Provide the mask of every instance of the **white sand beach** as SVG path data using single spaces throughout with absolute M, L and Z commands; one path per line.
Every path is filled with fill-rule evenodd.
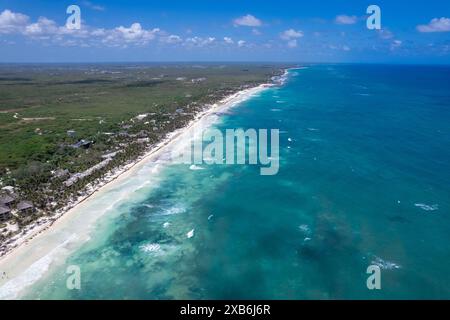
M 217 112 L 223 112 L 230 108 L 267 88 L 273 86 L 269 84 L 264 84 L 259 86 L 238 92 L 226 98 L 197 115 L 195 119 L 187 126 L 172 133 L 150 151 L 136 161 L 123 166 L 109 173 L 103 181 L 96 186 L 92 186 L 88 194 L 78 199 L 76 203 L 71 203 L 63 210 L 50 219 L 48 217 L 35 224 L 34 228 L 13 239 L 6 254 L 0 258 L 0 299 L 16 299 L 20 297 L 24 290 L 46 274 L 53 264 L 62 264 L 71 252 L 89 240 L 89 236 L 95 229 L 95 223 L 99 218 L 142 186 L 154 183 L 155 175 L 163 165 L 168 164 L 163 155 L 191 140 L 194 131 L 208 126 L 218 119 Z

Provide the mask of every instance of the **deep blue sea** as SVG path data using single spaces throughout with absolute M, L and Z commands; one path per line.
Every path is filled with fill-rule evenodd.
M 297 69 L 291 69 L 285 85 L 268 89 L 233 108 L 214 126 L 222 130 L 230 128 L 280 129 L 280 169 L 278 175 L 261 177 L 258 165 L 205 165 L 203 170 L 192 170 L 189 165 L 176 164 L 165 167 L 154 182 L 137 190 L 99 220 L 90 240 L 70 254 L 65 264 L 50 269 L 47 275 L 32 286 L 25 297 L 43 299 L 317 299 L 450 299 L 450 67 L 428 66 L 349 65 L 312 65 Z M 81 272 L 81 290 L 66 290 L 66 265 L 79 265 Z M 377 265 L 381 271 L 381 290 L 369 290 L 366 285 L 368 265 Z

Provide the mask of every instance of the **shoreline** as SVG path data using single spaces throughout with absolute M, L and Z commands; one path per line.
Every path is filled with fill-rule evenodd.
M 64 242 L 56 246 L 44 241 L 46 237 L 55 238 L 56 233 L 59 237 L 58 231 L 64 231 L 65 224 L 77 218 L 77 214 L 85 207 L 108 191 L 114 190 L 114 187 L 124 182 L 147 164 L 156 163 L 159 155 L 177 143 L 185 135 L 197 125 L 201 125 L 202 121 L 211 116 L 217 116 L 216 113 L 230 108 L 248 99 L 253 95 L 276 85 L 275 83 L 265 83 L 257 86 L 241 90 L 230 95 L 216 103 L 209 106 L 199 113 L 185 126 L 170 133 L 161 141 L 140 157 L 108 172 L 101 181 L 86 189 L 86 195 L 80 196 L 76 201 L 68 203 L 64 208 L 59 210 L 54 216 L 41 218 L 36 221 L 33 228 L 25 229 L 25 234 L 15 236 L 7 249 L 0 258 L 0 297 L 7 296 L 14 298 L 21 292 L 44 275 L 52 262 L 56 249 L 71 242 L 70 236 L 77 238 L 77 234 L 67 235 Z M 14 280 L 46 258 L 47 266 L 36 279 L 23 279 L 16 284 Z M 288 71 L 286 69 L 284 75 L 274 82 L 282 83 Z M 94 221 L 103 214 L 93 213 L 91 218 Z M 44 251 L 40 254 L 32 250 L 33 246 Z M 83 232 L 89 233 L 89 223 Z M 109 207 L 101 208 L 104 213 Z M 2 272 L 6 272 L 6 279 L 5 279 Z M 10 291 L 18 291 L 14 293 Z

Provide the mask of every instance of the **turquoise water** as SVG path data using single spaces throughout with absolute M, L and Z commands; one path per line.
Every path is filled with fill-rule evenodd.
M 216 128 L 280 128 L 280 172 L 274 176 L 260 176 L 258 166 L 204 166 L 205 170 L 190 170 L 188 165 L 170 165 L 160 173 L 156 185 L 143 187 L 100 220 L 90 240 L 68 258 L 65 265 L 55 267 L 26 294 L 27 298 L 52 299 L 56 298 L 85 299 L 119 298 L 123 299 L 369 299 L 450 298 L 450 124 L 450 67 L 345 65 L 314 65 L 304 69 L 291 70 L 288 81 L 281 87 L 271 88 L 236 107 L 217 124 Z M 82 278 L 81 290 L 66 290 L 66 265 L 80 265 Z M 371 263 L 381 266 L 381 290 L 371 291 L 366 288 L 366 269 Z M 185 236 L 193 228 L 195 232 L 192 238 Z

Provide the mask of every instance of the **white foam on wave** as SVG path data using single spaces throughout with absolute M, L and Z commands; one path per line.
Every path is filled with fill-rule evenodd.
M 140 248 L 142 251 L 148 253 L 153 252 L 157 252 L 161 250 L 161 246 L 159 244 L 155 243 L 151 243 L 149 244 L 141 245 Z
M 200 166 L 194 165 L 192 165 L 188 168 L 191 170 L 196 171 L 201 170 L 203 170 L 206 169 Z
M 308 225 L 307 224 L 303 224 L 299 226 L 299 228 L 302 232 L 309 233 L 310 233 L 310 229 Z
M 401 267 L 401 266 L 393 262 L 387 261 L 382 259 L 382 258 L 375 256 L 375 259 L 370 262 L 374 265 L 376 265 L 382 269 L 387 270 L 400 269 Z
M 186 235 L 189 240 L 191 238 L 194 237 L 194 235 L 195 229 L 193 229 L 186 234 Z
M 160 170 L 160 167 L 162 167 L 158 164 L 156 165 L 151 169 L 151 173 L 153 174 L 157 174 Z
M 169 215 L 180 214 L 186 212 L 186 209 L 184 207 L 180 206 L 175 206 L 165 209 L 164 208 L 160 214 L 161 215 Z
M 139 250 L 147 255 L 152 258 L 157 258 L 162 256 L 166 256 L 175 253 L 179 247 L 175 245 L 169 244 L 148 243 L 140 246 L 139 245 Z
M 421 203 L 416 203 L 415 206 L 420 208 L 421 209 L 425 211 L 435 211 L 439 209 L 439 205 L 437 204 L 429 205 Z
M 56 247 L 52 250 L 46 255 L 35 262 L 22 273 L 18 276 L 13 278 L 0 287 L 0 300 L 13 299 L 17 299 L 20 292 L 34 283 L 40 279 L 48 270 L 56 255 L 62 251 L 66 245 L 75 240 L 78 237 L 74 234 L 65 241 Z

